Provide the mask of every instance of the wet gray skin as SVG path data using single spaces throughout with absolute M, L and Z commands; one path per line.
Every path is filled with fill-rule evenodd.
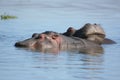
M 31 38 L 29 38 L 25 40 L 16 42 L 15 45 L 16 47 L 20 47 L 33 48 L 40 48 L 38 47 L 43 48 L 43 47 L 46 48 L 52 48 L 53 47 L 52 42 L 53 41 L 49 40 L 49 35 L 47 35 L 43 38 L 45 38 L 43 41 L 41 40 L 42 38 L 41 34 L 35 33 L 34 33 Z
M 30 47 L 34 46 L 34 45 L 37 41 L 38 37 L 39 39 L 39 34 L 38 33 L 34 33 L 31 38 L 21 41 L 15 43 L 15 46 L 18 47 Z
M 61 51 L 68 50 L 77 50 L 84 53 L 103 53 L 103 47 L 102 49 L 101 45 L 97 44 L 87 40 L 79 38 L 73 37 L 68 37 L 55 32 L 49 31 L 45 32 L 44 32 L 40 34 L 37 33 L 33 34 L 31 38 L 21 41 L 15 43 L 15 46 L 18 47 L 23 47 L 28 48 L 34 50 L 38 50 L 42 52 L 50 51 L 51 52 L 59 52 L 61 49 Z
M 77 30 L 72 27 L 69 27 L 65 33 L 64 31 L 63 35 L 70 37 L 73 37 L 71 36 L 76 37 L 88 40 L 92 41 L 99 44 L 115 44 L 116 42 L 112 40 L 105 37 L 106 36 L 104 31 L 102 27 L 98 24 L 92 24 L 88 23 L 86 24 L 81 28 Z

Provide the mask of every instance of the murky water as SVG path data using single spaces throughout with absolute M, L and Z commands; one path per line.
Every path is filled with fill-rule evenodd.
M 0 14 L 4 14 L 14 15 L 18 17 L 17 19 L 1 20 L 0 21 L 0 80 L 120 80 L 120 49 L 119 51 L 120 45 L 120 39 L 119 35 L 120 29 L 120 1 L 118 0 L 91 0 L 93 1 L 87 0 L 56 0 L 52 1 L 48 0 L 0 0 Z M 14 45 L 15 42 L 21 40 L 31 37 L 32 34 L 36 32 L 40 33 L 41 32 L 50 30 L 58 32 L 64 32 L 68 27 L 72 26 L 78 29 L 88 22 L 91 23 L 97 23 L 101 24 L 105 31 L 108 38 L 115 40 L 118 44 L 108 45 L 103 45 L 104 50 L 104 54 L 89 55 L 91 54 L 83 54 L 76 51 L 71 52 L 67 51 L 61 52 L 57 54 L 35 52 L 27 50 L 15 48 Z

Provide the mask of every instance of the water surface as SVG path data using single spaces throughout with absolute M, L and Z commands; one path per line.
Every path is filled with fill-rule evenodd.
M 17 19 L 1 20 L 0 21 L 0 80 L 119 80 L 120 78 L 120 62 L 119 64 L 120 58 L 120 49 L 119 51 L 120 43 L 120 39 L 119 35 L 120 29 L 119 24 L 120 26 L 120 9 L 119 4 L 120 6 L 120 1 L 118 0 L 103 0 L 105 1 L 97 0 L 91 0 L 93 1 L 87 0 L 51 0 L 53 1 L 47 0 L 0 0 L 0 15 L 5 14 L 14 15 L 18 17 Z M 102 45 L 104 49 L 104 53 L 102 54 L 90 55 L 92 54 L 83 54 L 77 51 L 62 51 L 57 54 L 52 53 L 48 53 L 34 52 L 33 51 L 16 48 L 14 47 L 14 43 L 17 41 L 25 39 L 31 37 L 32 34 L 36 32 L 40 33 L 41 32 L 50 30 L 58 32 L 62 32 L 66 31 L 67 28 L 71 26 L 76 28 L 77 29 L 78 29 L 84 25 L 86 23 L 99 23 L 104 29 L 108 38 L 115 40 L 118 44 L 108 45 Z

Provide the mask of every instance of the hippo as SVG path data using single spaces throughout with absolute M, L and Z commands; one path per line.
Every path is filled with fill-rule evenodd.
M 72 37 L 72 36 L 84 39 L 92 41 L 99 44 L 112 44 L 116 43 L 116 42 L 110 39 L 106 38 L 104 37 L 106 37 L 105 33 L 103 29 L 100 25 L 101 24 L 95 24 L 97 23 L 93 24 L 88 23 L 86 24 L 81 28 L 77 30 L 72 27 L 69 27 L 65 33 L 64 31 L 63 35 L 70 37 Z
M 59 33 L 52 31 L 44 31 L 46 32 L 38 33 L 34 33 L 31 38 L 25 39 L 26 40 L 16 42 L 15 45 L 17 47 L 27 48 L 31 50 L 35 50 L 36 52 L 36 50 L 42 52 L 47 52 L 58 53 L 60 51 L 71 50 L 69 51 L 74 50 L 78 50 L 79 52 L 86 53 L 103 53 L 103 49 L 101 45 L 95 43 L 89 40 L 84 39 L 76 37 L 69 37 Z

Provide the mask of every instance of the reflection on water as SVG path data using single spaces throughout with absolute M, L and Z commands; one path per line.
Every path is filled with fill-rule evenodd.
M 48 76 L 48 78 L 51 77 L 54 79 L 55 79 L 60 76 L 62 76 L 59 78 L 63 79 L 62 78 L 65 80 L 66 79 L 86 79 L 84 80 L 89 79 L 87 80 L 94 79 L 99 79 L 103 78 L 99 75 L 102 74 L 104 69 L 103 70 L 102 64 L 103 66 L 103 60 L 104 60 L 102 55 L 94 56 L 81 54 L 75 53 L 71 53 L 67 54 L 63 54 L 51 56 L 52 55 L 47 56 L 49 55 L 42 54 L 45 56 L 34 57 L 35 59 L 38 58 L 37 60 L 41 61 L 40 62 L 36 61 L 37 62 L 40 64 L 35 66 L 32 68 L 36 68 L 40 70 L 44 70 L 47 73 L 49 73 L 49 71 L 52 73 L 52 72 L 54 73 L 49 75 L 51 75 L 52 76 Z M 53 77 L 52 75 L 56 75 Z M 55 72 L 57 74 L 54 74 Z M 65 56 L 67 57 L 62 57 Z
M 10 15 L 14 15 L 18 17 L 18 18 L 13 20 L 13 19 L 2 21 L 0 19 L 0 80 L 55 80 L 108 80 L 119 80 L 120 78 L 120 66 L 119 62 L 120 60 L 119 56 L 120 57 L 119 53 L 120 53 L 119 47 L 120 47 L 119 35 L 120 29 L 119 30 L 120 20 L 120 14 L 119 16 L 120 10 L 120 1 L 118 0 L 103 0 L 105 1 L 99 0 L 100 1 L 96 0 L 91 1 L 87 0 L 75 0 L 77 1 L 69 0 L 56 0 L 52 1 L 48 0 L 9 0 L 11 1 L 5 0 L 0 0 L 0 15 L 6 13 Z M 102 45 L 104 49 L 104 54 L 83 54 L 78 51 L 62 51 L 57 54 L 37 52 L 35 52 L 28 50 L 19 49 L 14 47 L 14 43 L 21 40 L 25 39 L 29 37 L 34 33 L 39 33 L 45 31 L 50 31 L 50 30 L 58 32 L 64 32 L 68 27 L 72 26 L 78 29 L 88 22 L 91 23 L 100 23 L 105 30 L 107 37 L 116 41 L 117 43 L 118 44 L 108 45 Z
M 81 77 L 89 80 L 94 79 L 102 79 L 104 78 L 99 75 L 105 73 L 103 72 L 104 68 L 101 66 L 104 64 L 102 64 L 104 61 L 103 57 L 99 56 L 93 56 L 95 57 L 91 56 L 83 56 L 82 60 L 83 62 L 82 66 L 84 67 L 82 68 L 85 72 L 84 71 L 84 76 L 86 74 L 90 74 L 86 76 Z M 89 72 L 86 72 L 87 71 Z

